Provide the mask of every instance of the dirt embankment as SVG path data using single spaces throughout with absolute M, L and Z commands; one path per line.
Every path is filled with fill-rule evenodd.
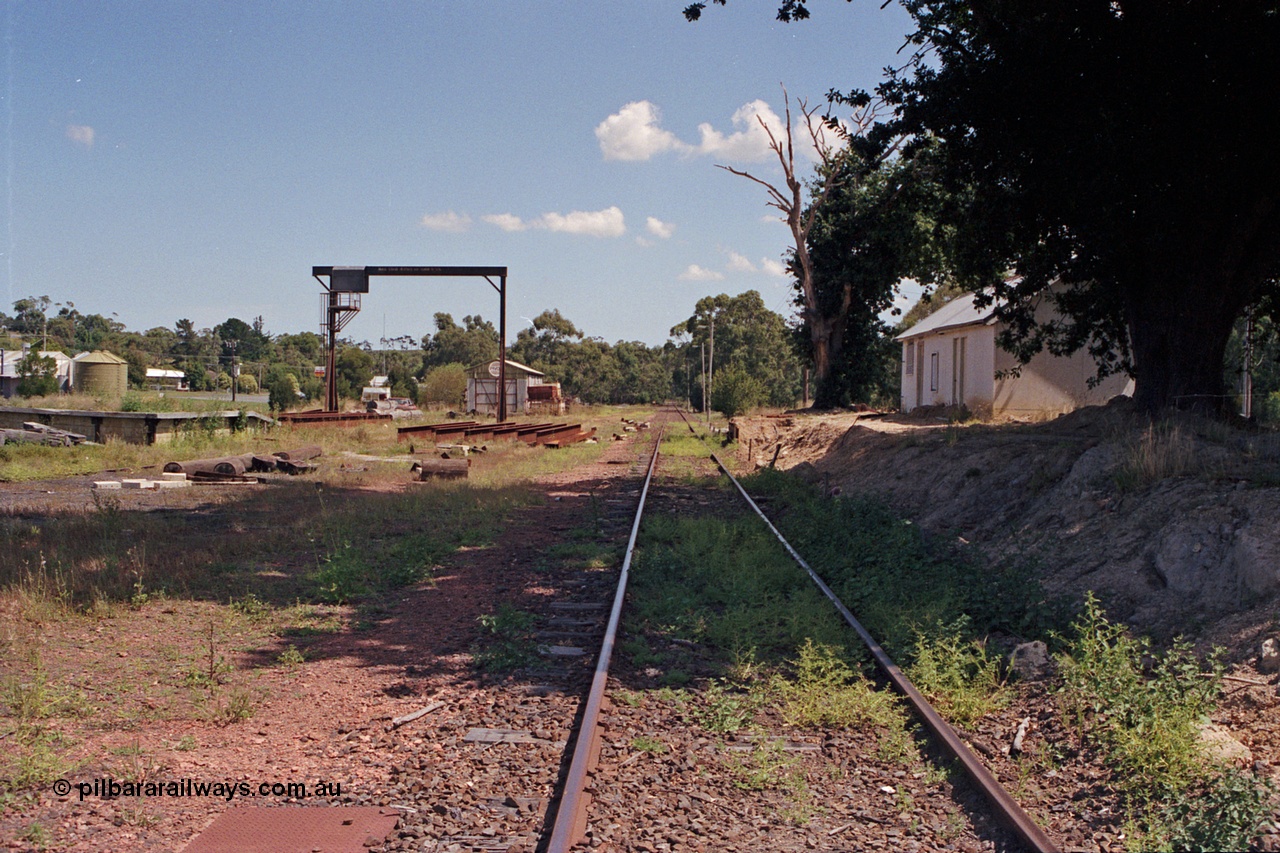
M 1009 557 L 1036 561 L 1050 592 L 1080 594 L 1092 588 L 1105 602 L 1111 615 L 1160 633 L 1194 632 L 1204 640 L 1225 644 L 1243 658 L 1264 632 L 1273 631 L 1280 597 L 1280 436 L 1238 433 L 1216 424 L 1188 420 L 1154 429 L 1118 401 L 1109 406 L 1081 410 L 1045 424 L 953 426 L 939 420 L 874 419 L 847 414 L 755 418 L 738 420 L 740 459 L 796 471 L 838 493 L 875 495 L 932 533 L 961 540 L 997 559 Z

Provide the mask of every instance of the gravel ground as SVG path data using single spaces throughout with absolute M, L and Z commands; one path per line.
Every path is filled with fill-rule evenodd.
M 342 784 L 341 795 L 261 798 L 257 805 L 377 804 L 403 813 L 398 829 L 378 850 L 533 851 L 549 829 L 557 781 L 568 767 L 564 749 L 587 687 L 617 568 L 575 568 L 547 558 L 548 549 L 567 541 L 625 542 L 640 482 L 642 441 L 612 444 L 598 463 L 541 481 L 546 503 L 520 510 L 495 547 L 462 551 L 432 586 L 410 590 L 367 631 L 348 631 L 317 641 L 297 671 L 267 670 L 258 682 L 266 702 L 253 719 L 225 726 L 190 718 L 153 719 L 141 712 L 130 725 L 104 729 L 85 719 L 66 723 L 64 737 L 83 746 L 76 782 L 126 770 L 143 779 L 326 780 Z M 752 791 L 738 784 L 743 758 L 759 751 L 760 742 L 710 734 L 692 721 L 684 700 L 657 689 L 661 672 L 630 668 L 622 655 L 615 662 L 586 848 L 604 850 L 1017 850 L 971 790 L 922 742 L 922 759 L 906 763 L 878 759 L 878 732 L 797 732 L 766 716 L 758 721 L 765 744 L 800 773 L 804 794 L 785 786 Z M 1097 756 L 1067 751 L 1046 684 L 1026 684 L 1010 707 L 963 734 L 1065 851 L 1124 850 L 1123 821 Z M 0 814 L 0 843 L 11 849 L 41 849 L 30 828 L 41 826 L 46 850 L 178 850 L 229 807 L 224 799 L 85 799 L 42 791 L 33 800 L 11 802 Z M 472 653 L 488 640 L 476 621 L 503 602 L 538 615 L 539 643 L 587 650 L 583 656 L 545 655 L 540 664 L 505 676 L 478 672 Z M 167 618 L 195 618 L 191 611 L 144 610 L 134 617 L 75 626 L 64 657 L 48 652 L 50 671 L 86 665 L 88 649 L 119 665 L 142 653 Z M 1276 742 L 1258 719 L 1274 719 L 1274 687 L 1229 689 L 1220 717 L 1250 721 L 1255 759 L 1270 767 Z M 27 512 L 92 506 L 83 477 L 72 481 L 1 489 L 0 509 Z M 663 484 L 651 511 L 731 512 L 720 496 L 682 478 Z M 127 496 L 148 510 L 147 501 L 187 501 L 179 510 L 219 504 L 234 512 L 234 492 L 192 489 L 170 496 Z M 1030 719 L 1026 755 L 1063 754 L 1052 766 L 1006 755 L 1021 720 Z M 705 650 L 682 646 L 680 666 L 697 676 Z M 425 708 L 429 712 L 398 727 L 391 720 Z M 129 746 L 142 743 L 145 755 L 129 759 Z M 146 692 L 116 701 L 147 704 Z

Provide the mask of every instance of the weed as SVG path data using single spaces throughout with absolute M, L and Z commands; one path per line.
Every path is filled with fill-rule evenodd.
M 262 600 L 252 591 L 239 598 L 230 602 L 231 609 L 251 620 L 261 620 L 269 616 L 272 611 L 271 606 Z
M 798 758 L 787 753 L 785 749 L 785 741 L 765 738 L 754 741 L 747 752 L 730 752 L 728 762 L 736 786 L 746 790 L 757 791 L 780 789 L 785 793 L 792 806 L 789 812 L 792 819 L 803 820 L 808 810 L 795 808 L 799 804 L 808 800 L 808 789 L 804 770 Z
M 688 673 L 679 669 L 673 669 L 663 673 L 660 679 L 660 683 L 667 686 L 674 686 L 678 687 L 688 685 L 692 680 L 692 676 Z
M 567 568 L 590 569 L 602 569 L 616 565 L 618 560 L 617 551 L 614 547 L 593 542 L 560 542 L 551 546 L 546 552 L 549 557 L 560 560 Z
M 21 834 L 20 839 L 27 842 L 36 850 L 42 851 L 49 848 L 53 841 L 53 834 L 39 823 L 33 823 Z
M 1271 787 L 1258 778 L 1215 766 L 1204 756 L 1199 737 L 1199 725 L 1212 709 L 1220 689 L 1222 666 L 1212 658 L 1207 673 L 1186 644 L 1176 644 L 1162 655 L 1154 654 L 1147 638 L 1130 638 L 1122 625 L 1109 622 L 1093 594 L 1086 596 L 1084 612 L 1073 625 L 1074 638 L 1059 659 L 1064 683 L 1058 701 L 1081 739 L 1098 743 L 1116 769 L 1118 787 L 1132 805 L 1131 832 L 1145 849 L 1244 849 L 1258 834 L 1266 816 Z
M 197 748 L 197 744 L 196 739 L 191 735 L 183 735 L 177 743 L 172 748 L 176 751 L 191 751 Z
M 643 696 L 639 692 L 624 689 L 616 691 L 612 694 L 613 698 L 620 703 L 629 707 L 635 708 L 640 707 L 643 703 Z
M 784 719 L 790 724 L 803 728 L 850 727 L 866 723 L 881 725 L 891 720 L 897 711 L 893 700 L 873 688 L 865 678 L 855 675 L 834 647 L 806 641 L 795 660 L 790 662 L 793 678 L 775 675 L 770 691 L 779 698 Z
M 754 714 L 758 703 L 749 696 L 728 688 L 719 682 L 712 682 L 703 693 L 703 705 L 697 713 L 698 721 L 709 731 L 721 734 L 731 734 L 744 727 Z
M 963 618 L 950 626 L 940 627 L 930 636 L 920 632 L 917 636 L 913 663 L 907 668 L 907 675 L 951 724 L 963 728 L 969 728 L 980 719 L 1007 704 L 1008 695 L 1000 675 L 998 659 L 988 654 L 982 642 L 964 640 L 968 620 Z
M 48 681 L 47 674 L 38 660 L 28 679 L 24 679 L 16 675 L 7 677 L 0 685 L 0 694 L 10 716 L 14 717 L 20 725 L 30 724 L 53 715 L 59 703 Z
M 1198 729 L 1200 721 L 1211 711 L 1219 691 L 1221 666 L 1213 661 L 1208 678 L 1187 645 L 1176 645 L 1160 658 L 1153 657 L 1149 640 L 1129 638 L 1124 626 L 1107 620 L 1095 596 L 1088 594 L 1083 613 L 1073 626 L 1074 636 L 1065 654 L 1059 656 L 1064 685 L 1058 697 L 1081 739 L 1098 741 L 1110 754 L 1121 772 L 1122 786 L 1176 791 L 1201 774 L 1204 762 L 1199 745 Z M 1144 671 L 1144 659 L 1156 661 L 1149 674 Z
M 536 661 L 532 629 L 536 619 L 534 614 L 518 610 L 506 603 L 502 603 L 496 613 L 480 615 L 477 620 L 491 638 L 487 646 L 472 654 L 477 664 L 485 672 L 507 672 L 530 665 Z
M 618 644 L 618 649 L 629 657 L 633 666 L 640 667 L 646 667 L 662 663 L 664 659 L 662 654 L 651 650 L 647 640 L 642 636 L 629 637 Z
M 642 752 L 654 754 L 659 754 L 666 753 L 669 749 L 666 744 L 655 738 L 643 735 L 639 735 L 631 741 L 632 748 Z
M 212 618 L 208 626 L 206 650 L 202 658 L 192 661 L 185 672 L 184 679 L 188 686 L 212 689 L 223 683 L 228 675 L 234 671 L 234 667 L 217 650 L 215 639 L 215 630 Z
M 1230 769 L 1177 793 L 1167 801 L 1143 829 L 1142 844 L 1147 849 L 1172 850 L 1250 850 L 1261 828 L 1272 813 L 1268 803 L 1274 793 L 1274 785 L 1270 780 L 1236 770 Z
M 1123 459 L 1113 475 L 1116 486 L 1121 492 L 1134 491 L 1166 478 L 1178 476 L 1192 472 L 1195 461 L 1194 443 L 1192 437 L 1179 426 L 1167 423 L 1152 424 L 1136 438 L 1129 441 L 1123 452 Z
M 277 661 L 291 670 L 295 669 L 305 661 L 305 655 L 295 645 L 291 644 L 277 657 Z
M 19 726 L 10 737 L 11 744 L 6 751 L 10 760 L 4 776 L 4 787 L 9 790 L 19 790 L 46 786 L 73 769 L 74 765 L 67 757 L 68 746 L 59 733 L 39 726 Z
M 219 703 L 216 719 L 226 725 L 246 720 L 252 717 L 256 709 L 256 697 L 249 691 L 242 688 L 235 688 L 230 693 L 225 704 Z
M 780 530 L 892 655 L 906 657 L 912 651 L 919 626 L 950 624 L 967 615 L 969 628 L 979 636 L 998 630 L 1023 637 L 1060 624 L 1055 602 L 1047 599 L 1026 560 L 1013 560 L 992 566 L 970 551 L 961 551 L 928 539 L 917 526 L 900 518 L 886 504 L 870 499 L 853 498 L 827 499 L 811 486 L 779 472 L 763 470 L 743 480 L 749 492 L 770 498 L 777 510 L 771 514 Z M 813 634 L 815 641 L 829 643 L 847 642 Z

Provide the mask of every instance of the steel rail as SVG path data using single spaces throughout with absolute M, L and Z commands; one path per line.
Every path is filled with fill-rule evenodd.
M 656 466 L 665 425 L 657 427 L 653 451 L 644 480 L 613 603 L 566 779 L 547 849 L 548 853 L 567 853 L 577 842 L 585 827 L 586 812 L 589 802 L 585 787 L 597 735 L 598 722 L 608 678 L 608 670 L 624 601 L 630 566 L 635 548 L 648 491 Z
M 1028 848 L 1039 853 L 1059 853 L 1059 849 L 1020 806 L 965 744 L 953 728 L 943 719 L 866 629 L 815 571 L 787 541 L 719 458 L 713 452 L 710 457 L 730 479 L 740 494 L 765 523 L 797 563 L 802 567 L 863 641 L 883 673 L 909 701 L 926 726 L 952 756 L 958 761 L 1004 821 Z

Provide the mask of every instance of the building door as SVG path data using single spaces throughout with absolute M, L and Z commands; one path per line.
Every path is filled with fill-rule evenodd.
M 964 405 L 965 383 L 966 337 L 958 337 L 953 339 L 952 370 L 952 405 L 960 406 Z
M 915 381 L 915 405 L 918 406 L 924 405 L 924 341 L 922 340 L 917 343 L 915 355 L 916 360 Z

